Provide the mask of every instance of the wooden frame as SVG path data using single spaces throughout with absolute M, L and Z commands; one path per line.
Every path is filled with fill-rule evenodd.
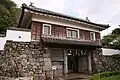
M 91 38 L 91 34 L 93 34 L 93 40 L 94 42 L 96 40 L 95 36 L 95 32 L 90 32 L 90 40 L 92 40 Z
M 44 26 L 49 26 L 50 28 L 50 33 L 47 35 L 51 35 L 51 25 L 49 24 L 43 24 L 42 29 L 42 34 L 46 34 L 44 32 Z
M 72 30 L 77 31 L 77 36 L 78 34 L 77 38 L 79 38 L 79 29 L 70 28 L 66 28 L 67 36 L 68 37 L 69 37 L 68 34 L 68 30 Z

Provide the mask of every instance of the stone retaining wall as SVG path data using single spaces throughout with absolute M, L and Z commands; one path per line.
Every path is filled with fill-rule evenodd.
M 24 77 L 16 78 L 12 78 L 8 77 L 0 76 L 0 80 L 33 80 L 33 77 Z
M 25 77 L 32 76 L 34 77 L 34 80 L 44 80 L 49 79 L 51 80 L 52 78 L 51 65 L 50 54 L 48 49 L 43 47 L 42 46 L 39 42 L 19 42 L 7 41 L 4 48 L 4 53 L 0 55 L 0 76 L 8 77 L 13 78 Z
M 102 51 L 101 48 L 97 48 L 97 49 L 92 51 L 92 69 L 93 73 L 101 72 L 110 71 L 116 71 L 120 70 L 120 55 L 116 55 L 106 56 L 102 55 Z
M 3 54 L 0 54 L 0 76 L 4 76 L 0 78 L 6 78 L 0 80 L 19 80 L 19 78 L 24 78 L 23 80 L 31 80 L 27 78 L 25 79 L 25 77 L 33 76 L 33 80 L 52 80 L 53 75 L 52 74 L 51 66 L 50 51 L 48 48 L 43 47 L 41 43 L 39 42 L 19 42 L 7 41 L 5 45 Z M 90 50 L 92 58 L 92 69 L 93 73 L 98 72 L 111 71 L 115 71 L 120 70 L 120 57 L 116 56 L 104 56 L 103 57 L 101 48 L 95 48 L 97 49 Z
M 15 78 L 6 77 L 2 76 L 0 76 L 0 80 L 15 80 Z
M 114 55 L 110 56 L 103 56 L 102 60 L 103 60 L 104 71 L 116 71 L 120 70 L 120 55 Z
M 91 51 L 92 57 L 91 55 L 92 59 L 91 62 L 92 60 L 92 73 L 101 72 L 102 72 L 103 68 L 103 64 L 102 59 L 103 55 L 102 54 L 102 50 L 99 48 L 93 50 Z

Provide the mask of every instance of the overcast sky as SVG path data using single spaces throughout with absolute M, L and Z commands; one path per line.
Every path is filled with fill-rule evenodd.
M 19 7 L 20 7 L 22 3 L 27 3 L 25 4 L 29 5 L 31 1 L 32 2 L 34 3 L 34 6 L 45 9 L 66 14 L 73 16 L 79 17 L 80 18 L 85 19 L 85 17 L 89 17 L 90 21 L 97 23 L 108 24 L 111 26 L 110 28 L 105 30 L 101 32 L 103 37 L 103 35 L 105 35 L 109 34 L 113 29 L 117 28 L 120 23 L 120 0 L 12 0 L 16 3 L 17 3 Z

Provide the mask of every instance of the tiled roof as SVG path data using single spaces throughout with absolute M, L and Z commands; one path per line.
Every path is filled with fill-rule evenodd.
M 9 27 L 8 30 L 14 30 L 21 31 L 25 31 L 30 32 L 30 29 L 22 28 L 21 28 Z
M 96 25 L 96 26 L 99 26 L 104 28 L 109 28 L 110 27 L 109 24 L 107 25 L 106 24 L 97 24 L 97 23 L 94 23 L 83 19 L 80 19 L 81 18 L 73 17 L 73 16 L 66 15 L 61 13 L 57 13 L 57 12 L 49 11 L 49 10 L 45 10 L 45 9 L 38 8 L 34 6 L 31 7 L 31 6 L 28 6 L 26 4 L 22 4 L 22 7 L 23 9 L 27 9 L 32 11 L 37 12 L 39 13 L 40 12 L 40 13 L 50 14 L 50 15 L 58 16 L 58 17 L 63 17 L 63 18 L 71 19 L 71 20 L 80 21 L 80 22 L 88 23 L 88 24 Z M 22 19 L 20 19 L 19 25 Z M 22 14 L 24 14 L 23 12 Z M 23 15 L 21 15 L 23 17 Z M 23 11 L 24 12 L 24 11 Z
M 5 34 L 0 34 L 0 37 L 5 37 L 7 35 Z
M 80 45 L 93 46 L 101 46 L 98 42 L 86 41 L 75 40 L 65 39 L 60 38 L 62 39 L 58 38 L 54 38 L 48 37 L 42 37 L 43 42 L 48 43 L 55 43 L 62 44 L 75 45 Z

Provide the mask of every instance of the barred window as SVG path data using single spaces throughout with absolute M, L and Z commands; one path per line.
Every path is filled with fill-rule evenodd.
M 79 31 L 74 29 L 67 29 L 67 37 L 74 38 L 78 38 L 79 36 Z
M 90 40 L 95 40 L 95 33 L 94 32 L 90 32 Z
M 51 35 L 51 25 L 47 24 L 43 24 L 43 34 L 46 35 Z

